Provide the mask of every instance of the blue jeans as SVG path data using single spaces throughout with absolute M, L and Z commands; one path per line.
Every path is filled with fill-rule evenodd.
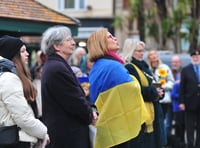
M 172 126 L 172 119 L 173 115 L 172 104 L 170 103 L 161 103 L 164 115 L 164 119 L 165 133 L 167 137 L 171 136 Z

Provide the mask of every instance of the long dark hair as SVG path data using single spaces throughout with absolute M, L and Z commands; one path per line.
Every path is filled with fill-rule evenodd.
M 32 83 L 31 79 L 31 75 L 27 65 L 23 62 L 20 55 L 20 50 L 13 58 L 12 60 L 14 63 L 16 67 L 18 75 L 21 81 L 22 82 L 24 95 L 27 100 L 29 103 L 34 102 L 37 95 L 37 91 L 33 84 Z

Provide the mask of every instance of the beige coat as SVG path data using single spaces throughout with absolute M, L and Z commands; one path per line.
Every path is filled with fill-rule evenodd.
M 37 142 L 37 139 L 44 139 L 47 133 L 47 127 L 39 120 L 35 118 L 33 112 L 31 108 L 24 97 L 23 91 L 22 84 L 18 76 L 10 72 L 4 72 L 0 77 L 0 126 L 5 126 L 17 124 L 21 129 L 19 132 L 20 141 L 31 142 Z

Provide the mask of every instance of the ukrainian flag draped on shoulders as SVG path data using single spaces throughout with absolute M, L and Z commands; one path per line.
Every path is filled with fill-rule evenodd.
M 108 148 L 125 142 L 137 137 L 141 129 L 141 125 L 150 118 L 149 117 L 142 97 L 139 83 L 136 78 L 131 76 L 121 63 L 115 60 L 104 57 L 97 60 L 94 64 L 90 72 L 89 79 L 90 85 L 90 89 L 91 101 L 96 105 L 99 112 L 99 116 L 98 120 L 96 124 L 97 132 L 95 143 L 95 148 Z

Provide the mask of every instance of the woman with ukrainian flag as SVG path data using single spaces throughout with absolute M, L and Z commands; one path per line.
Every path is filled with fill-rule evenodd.
M 87 41 L 88 57 L 90 61 L 95 62 L 90 72 L 89 78 L 90 86 L 90 93 L 91 101 L 96 105 L 99 112 L 99 116 L 98 120 L 96 124 L 97 131 L 94 148 L 109 148 L 111 147 L 116 148 L 138 148 L 135 144 L 138 139 L 137 138 L 145 122 L 150 118 L 148 114 L 141 94 L 141 90 L 140 85 L 136 78 L 130 75 L 123 65 L 124 63 L 122 59 L 115 54 L 119 50 L 119 46 L 116 37 L 112 36 L 110 32 L 106 28 L 102 28 L 91 34 Z

